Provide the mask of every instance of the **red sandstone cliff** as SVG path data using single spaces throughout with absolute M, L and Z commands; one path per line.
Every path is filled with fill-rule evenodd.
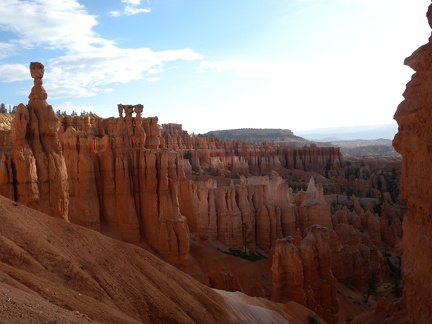
M 394 117 L 399 125 L 399 130 L 393 141 L 394 148 L 403 156 L 402 168 L 401 185 L 402 196 L 406 199 L 409 208 L 405 216 L 403 224 L 403 253 L 402 257 L 404 286 L 404 297 L 406 301 L 410 319 L 414 323 L 429 323 L 432 319 L 432 278 L 430 272 L 432 265 L 432 202 L 430 188 L 431 181 L 432 133 L 431 115 L 432 107 L 431 101 L 432 95 L 431 89 L 432 83 L 431 75 L 432 69 L 432 62 L 430 58 L 432 54 L 432 38 L 429 38 L 429 42 L 418 49 L 409 57 L 405 60 L 405 64 L 412 68 L 415 72 L 407 86 L 403 95 L 405 99 L 398 107 Z M 428 9 L 427 16 L 429 24 L 432 29 L 432 5 Z

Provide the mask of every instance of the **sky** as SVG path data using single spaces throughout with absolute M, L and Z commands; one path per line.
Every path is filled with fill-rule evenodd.
M 244 128 L 281 128 L 295 131 L 329 127 L 386 124 L 394 123 L 393 116 L 398 104 L 403 100 L 402 94 L 414 71 L 402 63 L 415 49 L 427 42 L 431 32 L 424 15 L 431 0 L 148 0 L 3 0 L 0 9 L 0 103 L 12 106 L 27 102 L 33 82 L 30 76 L 29 63 L 35 61 L 45 65 L 44 88 L 55 111 L 91 111 L 102 117 L 118 116 L 117 104 L 144 104 L 143 117 L 158 116 L 160 124 L 177 123 L 190 133 L 203 133 L 213 130 Z

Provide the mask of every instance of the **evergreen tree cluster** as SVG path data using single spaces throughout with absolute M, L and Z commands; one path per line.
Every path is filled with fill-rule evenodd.
M 3 103 L 1 103 L 0 106 L 0 113 L 5 114 L 14 114 L 16 111 L 17 106 L 13 106 L 13 108 L 10 104 L 8 108 L 5 107 L 7 106 Z
M 17 106 L 13 106 L 13 108 L 10 104 L 8 108 L 5 107 L 7 106 L 3 103 L 1 103 L 0 106 L 0 113 L 3 114 L 15 114 L 16 112 Z M 69 116 L 67 115 L 74 116 L 78 116 L 78 113 L 74 110 L 72 110 L 71 114 L 69 114 L 65 111 L 57 110 L 56 113 L 59 117 L 60 115 L 65 116 Z M 88 111 L 84 110 L 80 113 L 80 117 L 81 116 L 89 114 L 93 114 L 92 113 L 91 111 L 87 112 Z

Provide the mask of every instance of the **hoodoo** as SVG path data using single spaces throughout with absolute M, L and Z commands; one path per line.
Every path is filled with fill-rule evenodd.
M 180 124 L 158 124 L 158 117 L 143 117 L 143 104 L 117 104 L 118 117 L 101 118 L 91 113 L 78 116 L 57 116 L 46 101 L 47 95 L 42 85 L 43 69 L 42 63 L 31 63 L 30 69 L 34 82 L 28 105 L 20 104 L 9 128 L 7 122 L 0 124 L 0 194 L 47 214 L 145 248 L 168 261 L 201 282 L 213 288 L 244 292 L 250 295 L 287 304 L 298 302 L 331 323 L 361 312 L 347 313 L 339 287 L 346 286 L 360 293 L 365 291 L 372 276 L 379 283 L 390 283 L 388 260 L 385 254 L 386 249 L 393 249 L 400 241 L 402 216 L 397 206 L 397 171 L 380 170 L 380 162 L 344 161 L 338 147 L 319 146 L 305 140 L 301 143 L 247 143 L 239 140 L 227 141 L 214 137 L 189 135 Z M 399 169 L 400 161 L 385 160 L 385 165 Z M 414 147 L 402 137 L 401 151 Z M 413 129 L 409 113 L 404 130 Z M 426 157 L 423 161 L 419 169 L 426 169 Z M 408 284 L 416 283 L 407 276 Z
M 17 112 L 12 124 L 12 133 L 16 136 L 12 152 L 12 160 L 15 188 L 16 199 L 47 214 L 61 218 L 68 219 L 69 192 L 66 166 L 62 151 L 61 144 L 57 136 L 58 122 L 52 107 L 46 103 L 47 95 L 43 86 L 44 66 L 38 62 L 31 62 L 30 67 L 31 76 L 34 80 L 34 85 L 29 96 L 28 106 L 21 104 L 17 107 Z

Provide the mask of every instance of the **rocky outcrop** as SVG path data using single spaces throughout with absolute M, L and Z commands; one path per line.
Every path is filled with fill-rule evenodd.
M 353 204 L 353 211 L 343 208 L 336 211 L 332 218 L 334 232 L 337 239 L 337 243 L 336 250 L 333 245 L 333 258 L 332 269 L 335 276 L 339 281 L 355 287 L 367 287 L 372 274 L 376 277 L 379 282 L 388 280 L 389 273 L 385 258 L 380 251 L 382 244 L 381 218 L 369 210 L 364 210 L 355 196 L 351 196 Z M 394 238 L 400 241 L 401 235 Z
M 144 240 L 160 253 L 174 255 L 185 255 L 189 250 L 189 232 L 186 219 L 179 211 L 178 193 L 176 184 L 186 180 L 179 152 L 159 149 L 161 138 L 156 118 L 141 118 L 142 105 L 119 105 L 119 113 L 122 117 L 105 119 L 96 118 L 92 120 L 87 117 L 64 118 L 60 123 L 63 130 L 61 136 L 65 154 L 71 157 L 68 162 L 68 171 L 71 175 L 69 179 L 71 188 L 79 188 L 71 193 L 71 197 L 79 201 L 71 209 L 71 215 L 77 215 L 74 222 L 96 228 L 100 222 L 102 230 L 125 241 L 136 244 Z M 87 214 L 82 211 L 82 206 L 96 205 Z M 74 173 L 78 169 L 83 171 L 82 175 Z M 149 133 L 144 130 L 146 126 Z M 133 112 L 136 116 L 132 117 Z
M 285 302 L 291 300 L 295 301 L 303 305 L 306 305 L 306 294 L 304 288 L 304 283 L 303 262 L 300 256 L 300 250 L 296 245 L 292 244 L 293 238 L 291 237 L 286 237 L 286 238 L 278 240 L 275 246 L 272 261 L 272 300 L 280 302 Z
M 332 270 L 338 281 L 348 284 L 354 287 L 358 287 L 362 289 L 366 288 L 373 273 L 376 277 L 379 283 L 389 279 L 389 273 L 386 261 L 376 245 L 371 240 L 369 235 L 361 232 L 351 225 L 341 223 L 335 226 L 334 231 L 337 237 L 338 243 L 338 248 L 333 254 Z
M 432 68 L 432 62 L 430 58 L 432 54 L 432 38 L 429 38 L 429 42 L 418 49 L 409 57 L 405 60 L 405 64 L 412 68 L 415 72 L 408 84 L 403 95 L 405 99 L 398 107 L 394 116 L 399 126 L 398 132 L 393 141 L 394 148 L 402 155 L 401 193 L 408 203 L 408 211 L 404 214 L 403 229 L 404 234 L 402 243 L 403 251 L 402 260 L 404 287 L 404 295 L 410 320 L 414 323 L 427 323 L 432 319 L 432 278 L 429 273 L 432 266 L 432 209 L 431 190 L 432 172 L 430 168 L 432 153 L 432 126 L 430 116 L 432 109 L 432 80 L 431 76 Z M 432 29 L 432 5 L 428 9 L 427 18 Z
M 89 228 L 99 230 L 128 242 L 137 244 L 143 239 L 159 252 L 164 254 L 185 255 L 189 250 L 189 232 L 185 216 L 180 215 L 176 183 L 186 179 L 183 167 L 187 168 L 187 163 L 182 163 L 181 153 L 160 149 L 164 144 L 156 118 L 142 118 L 143 105 L 119 105 L 119 118 L 102 119 L 93 115 L 58 118 L 46 101 L 47 95 L 42 85 L 43 65 L 39 63 L 31 63 L 30 68 L 34 83 L 28 105 L 19 104 L 9 133 L 1 133 L 4 139 L 12 137 L 12 146 L 5 140 L 2 147 L 0 191 L 7 196 L 50 215 L 60 217 Z
M 245 248 L 253 250 L 258 247 L 265 251 L 269 251 L 274 245 L 278 239 L 288 235 L 298 238 L 297 227 L 297 207 L 289 201 L 293 194 L 286 182 L 275 172 L 270 176 L 241 178 L 239 184 L 230 183 L 226 186 L 218 186 L 215 179 L 209 179 L 205 182 L 195 182 L 191 185 L 182 184 L 180 204 L 180 212 L 186 216 L 191 227 L 203 240 L 218 240 L 231 248 L 239 250 Z
M 68 219 L 69 193 L 67 175 L 67 171 L 60 142 L 57 137 L 58 122 L 52 107 L 46 103 L 47 95 L 42 85 L 42 80 L 44 73 L 44 67 L 41 63 L 31 62 L 30 67 L 31 76 L 34 80 L 34 85 L 29 96 L 29 101 L 27 106 L 20 104 L 17 109 L 12 125 L 12 133 L 15 137 L 11 156 L 14 179 L 16 183 L 14 195 L 16 200 L 50 215 L 64 219 Z
M 394 247 L 401 242 L 402 235 L 402 223 L 401 219 L 402 219 L 400 210 L 396 207 L 388 203 L 381 204 L 380 227 L 380 232 L 382 241 L 389 245 L 390 247 Z
M 313 171 L 323 175 L 329 176 L 342 174 L 341 162 L 342 158 L 338 148 L 317 147 L 312 145 L 300 148 L 291 147 L 287 146 L 283 147 L 274 147 L 267 144 L 260 147 L 254 147 L 250 144 L 240 142 L 229 151 L 219 155 L 222 163 L 232 174 L 234 166 L 237 170 L 242 170 L 245 168 L 244 164 L 248 165 L 249 173 L 253 175 L 269 174 L 273 170 L 281 167 L 286 168 L 297 169 L 305 171 Z M 240 160 L 235 160 L 236 152 L 239 152 Z M 198 149 L 198 156 L 201 157 L 201 151 Z
M 161 129 L 161 136 L 163 137 L 166 148 L 175 150 L 184 149 L 191 146 L 190 137 L 187 132 L 182 129 L 182 124 L 177 124 L 172 123 L 168 124 L 162 124 Z
M 69 200 L 70 204 L 69 211 L 69 220 L 74 223 L 100 231 L 100 208 L 93 162 L 86 145 L 86 140 L 83 132 L 77 131 L 73 127 L 69 127 L 62 135 L 63 153 L 68 173 L 69 193 Z
M 6 154 L 2 153 L 0 157 L 0 195 L 13 199 L 15 195 L 14 192 L 15 189 L 14 186 L 13 172 L 12 165 L 10 157 Z
M 314 144 L 297 147 L 288 145 L 282 146 L 276 146 L 265 142 L 258 145 L 241 141 L 226 141 L 215 137 L 191 136 L 183 130 L 180 124 L 163 124 L 161 131 L 165 147 L 172 149 L 186 149 L 185 158 L 189 160 L 194 171 L 200 173 L 222 174 L 227 176 L 252 175 L 259 175 L 268 174 L 273 170 L 279 168 L 288 168 L 306 171 L 313 171 L 326 176 L 334 176 L 343 175 L 342 158 L 339 148 L 331 147 L 318 147 Z
M 337 290 L 336 281 L 332 273 L 331 267 L 332 263 L 328 229 L 318 225 L 314 225 L 308 229 L 308 233 L 299 246 L 297 247 L 291 243 L 291 238 L 280 240 L 276 243 L 275 251 L 273 257 L 272 271 L 273 275 L 273 285 L 272 300 L 280 302 L 284 302 L 292 300 L 304 305 L 318 313 L 329 323 L 334 323 L 337 321 L 338 305 L 336 294 Z

